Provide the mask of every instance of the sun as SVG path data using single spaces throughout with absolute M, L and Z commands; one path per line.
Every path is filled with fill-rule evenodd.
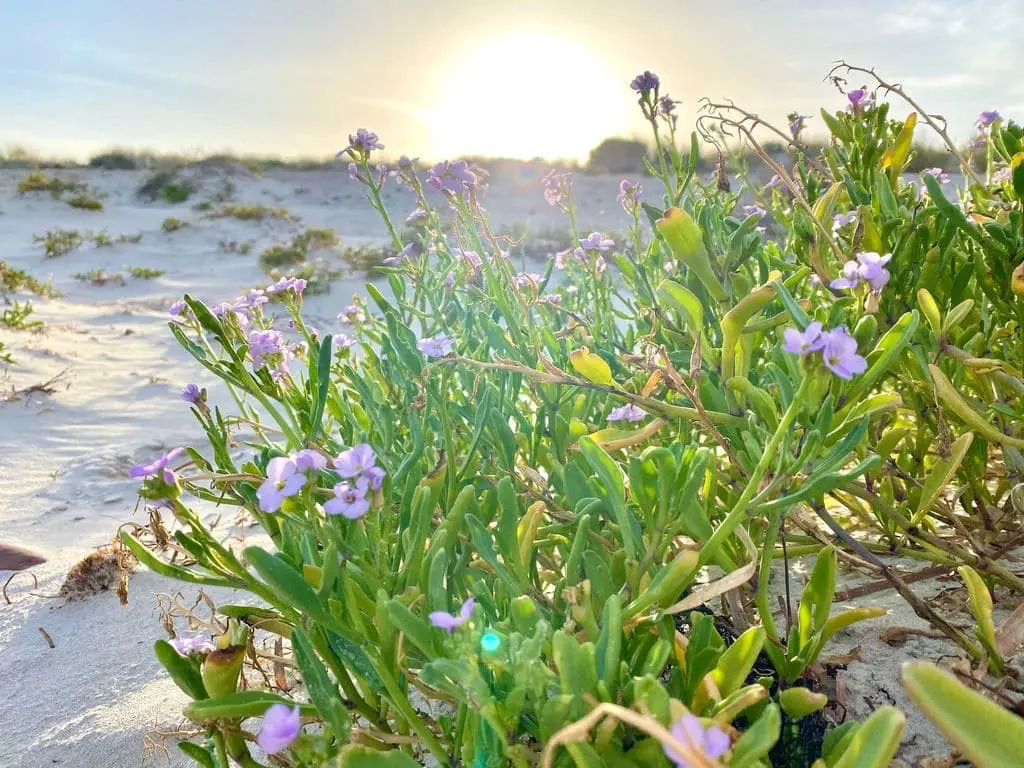
M 429 116 L 432 151 L 439 157 L 477 155 L 531 159 L 536 157 L 585 160 L 589 151 L 607 137 L 629 131 L 631 103 L 627 84 L 609 72 L 598 57 L 573 40 L 539 33 L 524 33 L 489 41 L 459 61 L 444 82 Z

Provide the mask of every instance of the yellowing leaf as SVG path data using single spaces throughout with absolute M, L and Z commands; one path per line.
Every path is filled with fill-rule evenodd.
M 912 112 L 907 118 L 893 145 L 883 154 L 882 167 L 887 168 L 894 167 L 901 170 L 910 153 L 914 130 L 917 120 L 917 112 Z
M 612 377 L 611 370 L 607 362 L 598 355 L 591 353 L 587 347 L 582 347 L 570 353 L 569 358 L 571 364 L 578 374 L 593 383 L 612 387 L 615 383 Z

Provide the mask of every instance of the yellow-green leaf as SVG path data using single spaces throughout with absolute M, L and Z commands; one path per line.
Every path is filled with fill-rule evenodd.
M 955 440 L 951 446 L 949 459 L 941 459 L 935 463 L 924 482 L 918 507 L 912 519 L 912 525 L 917 525 L 920 521 L 930 510 L 941 493 L 948 485 L 965 457 L 974 437 L 973 433 L 966 432 Z
M 917 112 L 912 112 L 908 116 L 894 144 L 883 154 L 882 167 L 887 168 L 894 167 L 901 170 L 908 157 L 911 149 L 914 129 L 917 121 Z
M 968 565 L 958 567 L 958 571 L 968 590 L 970 607 L 977 624 L 976 632 L 990 654 L 998 654 L 995 633 L 995 629 L 992 614 L 993 602 L 987 586 L 975 570 Z
M 609 386 L 614 385 L 610 367 L 606 361 L 598 355 L 591 353 L 587 347 L 582 347 L 570 353 L 569 360 L 574 369 L 584 378 L 593 383 Z
M 676 258 L 695 274 L 715 300 L 723 301 L 727 298 L 724 290 L 713 270 L 704 244 L 702 231 L 689 214 L 679 208 L 674 207 L 667 210 L 662 218 L 658 219 L 655 226 L 666 242 Z

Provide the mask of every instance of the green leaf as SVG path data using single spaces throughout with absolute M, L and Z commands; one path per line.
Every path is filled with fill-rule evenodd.
M 711 675 L 722 697 L 727 697 L 743 685 L 759 655 L 766 639 L 766 633 L 763 627 L 758 626 L 749 628 L 738 637 L 723 653 Z
M 795 323 L 801 331 L 806 330 L 807 326 L 811 323 L 811 319 L 784 285 L 781 280 L 775 280 L 772 284 L 776 291 L 783 305 Z
M 758 761 L 769 753 L 778 740 L 781 732 L 781 716 L 778 704 L 770 703 L 765 708 L 754 724 L 745 731 L 741 737 L 732 748 L 732 756 L 729 763 L 730 768 L 752 768 L 759 765 Z
M 778 696 L 780 705 L 788 717 L 793 720 L 797 720 L 822 709 L 828 702 L 828 698 L 825 694 L 814 693 L 804 687 L 795 687 L 782 690 Z
M 388 752 L 377 751 L 365 746 L 352 744 L 343 748 L 338 757 L 337 768 L 420 768 L 419 764 L 411 757 L 405 753 L 398 750 L 392 750 Z
M 579 442 L 581 452 L 600 479 L 608 496 L 608 501 L 620 530 L 627 557 L 632 559 L 637 557 L 642 548 L 642 543 L 631 521 L 629 512 L 625 505 L 624 484 L 621 469 L 608 454 L 588 437 L 582 437 Z
M 704 330 L 703 321 L 703 306 L 697 296 L 684 286 L 675 281 L 667 279 L 661 282 L 656 293 L 658 299 L 672 308 L 679 316 L 683 324 L 695 339 L 702 338 Z
M 952 744 L 978 768 L 1001 768 L 1020 764 L 1024 742 L 1024 719 L 1014 714 L 964 685 L 951 674 L 928 662 L 913 661 L 904 663 L 901 675 L 903 683 L 912 701 Z
M 180 741 L 176 744 L 182 752 L 201 766 L 201 768 L 217 768 L 213 755 L 205 748 L 192 742 L 184 741 Z
M 336 739 L 344 743 L 348 740 L 351 727 L 351 716 L 340 695 L 337 686 L 330 678 L 326 669 L 313 648 L 312 644 L 303 630 L 296 628 L 292 635 L 292 648 L 296 663 L 302 675 L 302 680 L 312 702 L 333 732 Z
M 375 690 L 379 692 L 384 690 L 384 683 L 375 669 L 366 653 L 361 646 L 333 632 L 327 632 L 327 638 L 332 650 L 338 655 L 350 670 L 367 683 Z
M 236 587 L 240 586 L 235 582 L 218 576 L 207 575 L 161 561 L 146 547 L 127 531 L 122 530 L 120 536 L 122 542 L 128 547 L 141 563 L 154 572 L 167 577 L 194 584 L 200 584 L 213 586 Z
M 317 387 L 314 393 L 315 399 L 310 410 L 308 439 L 315 441 L 322 427 L 323 415 L 331 382 L 331 363 L 333 352 L 333 342 L 331 334 L 327 334 L 320 342 L 318 354 L 314 357 L 311 349 L 310 356 L 310 364 L 311 370 L 315 370 Z M 314 358 L 317 362 L 314 368 L 313 362 Z
M 958 571 L 968 590 L 971 611 L 977 623 L 976 631 L 979 638 L 984 644 L 989 654 L 993 654 L 997 663 L 999 659 L 992 613 L 993 603 L 990 592 L 984 582 L 975 570 L 968 565 L 959 566 Z
M 809 581 L 801 597 L 798 613 L 799 643 L 802 647 L 810 638 L 812 634 L 820 630 L 828 619 L 832 604 L 835 587 L 836 571 L 835 553 L 830 549 L 825 549 L 818 556 Z
M 935 502 L 952 480 L 967 454 L 973 440 L 974 435 L 970 432 L 965 432 L 954 441 L 950 448 L 950 455 L 948 459 L 941 459 L 934 464 L 923 484 L 918 507 L 912 518 L 911 525 L 917 526 L 921 520 L 931 509 Z
M 621 597 L 615 594 L 605 603 L 602 613 L 601 628 L 596 647 L 597 669 L 597 675 L 604 683 L 609 693 L 614 694 L 618 687 L 622 646 L 622 604 Z
M 859 726 L 840 756 L 832 768 L 887 768 L 899 745 L 905 724 L 905 716 L 895 708 L 890 706 L 879 707 L 864 723 Z
M 194 699 L 207 699 L 207 693 L 198 667 L 190 658 L 181 656 L 166 640 L 157 640 L 154 645 L 154 652 L 157 658 L 171 676 L 176 685 L 188 695 Z
M 389 618 L 396 628 L 404 633 L 405 637 L 423 653 L 429 661 L 436 656 L 435 644 L 431 628 L 424 620 L 417 616 L 406 606 L 396 599 L 387 601 L 386 608 Z
M 250 690 L 238 692 L 224 697 L 194 701 L 185 707 L 183 714 L 188 718 L 196 722 L 218 719 L 242 719 L 262 716 L 268 707 L 278 702 L 292 708 L 298 703 L 282 696 L 266 691 Z M 317 715 L 317 710 L 312 705 L 301 705 L 302 714 Z
M 295 568 L 278 555 L 273 555 L 258 547 L 253 546 L 244 549 L 244 557 L 285 605 L 301 613 L 326 627 L 336 627 L 339 623 L 328 611 L 312 588 Z

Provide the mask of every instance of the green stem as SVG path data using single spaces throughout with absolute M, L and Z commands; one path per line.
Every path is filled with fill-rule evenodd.
M 743 520 L 750 502 L 773 461 L 785 436 L 792 426 L 804 404 L 803 399 L 812 378 L 806 375 L 775 432 L 772 436 L 740 497 L 729 513 L 702 548 L 700 554 L 699 565 L 703 566 L 709 563 Z

